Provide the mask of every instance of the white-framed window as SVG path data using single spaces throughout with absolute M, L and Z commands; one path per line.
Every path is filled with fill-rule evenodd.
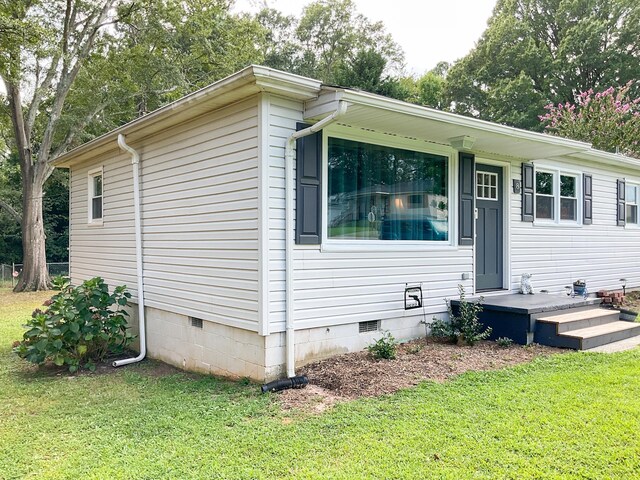
M 389 145 L 374 139 L 328 133 L 325 138 L 326 146 L 325 224 L 323 245 L 391 245 L 403 243 L 449 245 L 453 236 L 449 204 L 452 193 L 451 178 L 451 151 L 436 147 L 431 151 L 423 150 L 423 146 L 408 144 Z
M 491 200 L 498 201 L 498 174 L 489 172 L 476 172 L 476 198 L 480 200 Z
M 578 204 L 578 177 L 574 175 L 564 174 L 560 173 L 560 221 L 568 221 L 577 222 Z
M 632 184 L 626 183 L 625 192 L 625 219 L 627 225 L 633 225 L 637 226 L 639 223 L 639 218 L 638 201 L 640 198 L 640 186 Z
M 92 170 L 88 173 L 88 222 L 91 224 L 102 224 L 103 216 L 103 168 Z
M 535 173 L 535 220 L 544 222 L 580 224 L 580 197 L 581 193 L 580 184 L 581 174 L 543 168 L 538 168 Z

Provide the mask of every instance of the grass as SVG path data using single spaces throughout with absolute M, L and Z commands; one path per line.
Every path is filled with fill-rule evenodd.
M 636 478 L 640 469 L 640 349 L 613 355 L 576 353 L 540 359 L 532 363 L 498 371 L 468 373 L 444 384 L 426 383 L 395 395 L 343 404 L 320 416 L 281 411 L 271 395 L 259 395 L 257 386 L 234 384 L 210 377 L 182 374 L 156 375 L 153 362 L 127 367 L 106 375 L 59 375 L 35 371 L 11 354 L 10 343 L 21 335 L 21 323 L 46 294 L 13 294 L 0 290 L 0 479 L 40 479 L 283 478 L 443 478 L 447 479 L 486 478 Z

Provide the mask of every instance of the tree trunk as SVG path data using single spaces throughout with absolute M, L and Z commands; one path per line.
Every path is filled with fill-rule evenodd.
M 45 236 L 43 221 L 43 185 L 34 177 L 32 168 L 27 172 L 23 172 L 23 204 L 22 227 L 23 261 L 22 275 L 13 291 L 18 292 L 42 290 L 48 290 L 51 286 L 46 263 Z

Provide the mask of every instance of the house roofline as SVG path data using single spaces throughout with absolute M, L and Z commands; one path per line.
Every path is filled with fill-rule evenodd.
M 418 105 L 354 89 L 324 85 L 317 80 L 257 65 L 250 65 L 244 69 L 168 104 L 144 116 L 135 119 L 63 154 L 50 162 L 55 166 L 66 167 L 83 160 L 89 153 L 97 154 L 114 148 L 119 133 L 128 137 L 134 142 L 142 136 L 182 122 L 187 119 L 227 105 L 261 92 L 270 92 L 303 101 L 315 100 L 324 92 L 334 92 L 337 98 L 346 102 L 414 116 L 420 118 L 507 136 L 519 140 L 524 140 L 564 148 L 568 157 L 608 164 L 621 164 L 634 168 L 640 168 L 640 160 L 634 158 L 595 149 L 588 143 L 542 133 L 534 132 Z M 306 115 L 307 119 L 321 119 L 324 115 L 323 106 Z M 197 104 L 200 109 L 188 110 Z
M 262 92 L 277 93 L 301 100 L 309 100 L 317 97 L 322 84 L 320 81 L 258 65 L 250 65 L 242 70 L 187 95 L 160 108 L 144 116 L 135 119 L 63 154 L 49 162 L 56 167 L 67 167 L 82 160 L 88 153 L 114 148 L 119 134 L 127 136 L 134 135 L 150 130 L 152 126 L 165 122 L 162 128 L 166 128 L 172 125 L 185 121 L 183 117 L 178 115 L 195 105 L 228 95 L 232 92 L 245 93 L 244 98 Z M 234 102 L 237 98 L 230 99 L 200 110 L 196 113 L 201 114 Z

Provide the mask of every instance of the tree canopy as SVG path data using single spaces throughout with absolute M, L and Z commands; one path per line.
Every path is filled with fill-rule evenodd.
M 538 118 L 546 104 L 571 102 L 577 92 L 623 85 L 630 80 L 640 78 L 640 3 L 636 0 L 498 0 L 487 28 L 473 50 L 450 69 L 447 79 L 447 96 L 453 111 L 527 129 L 540 130 Z
M 544 108 L 548 111 L 540 117 L 547 131 L 553 134 L 592 143 L 594 147 L 606 151 L 619 153 L 640 158 L 640 97 L 632 98 L 629 93 L 634 83 L 631 82 L 619 89 L 611 87 L 601 92 L 595 92 L 591 89 L 578 95 L 574 103 L 549 104 Z

